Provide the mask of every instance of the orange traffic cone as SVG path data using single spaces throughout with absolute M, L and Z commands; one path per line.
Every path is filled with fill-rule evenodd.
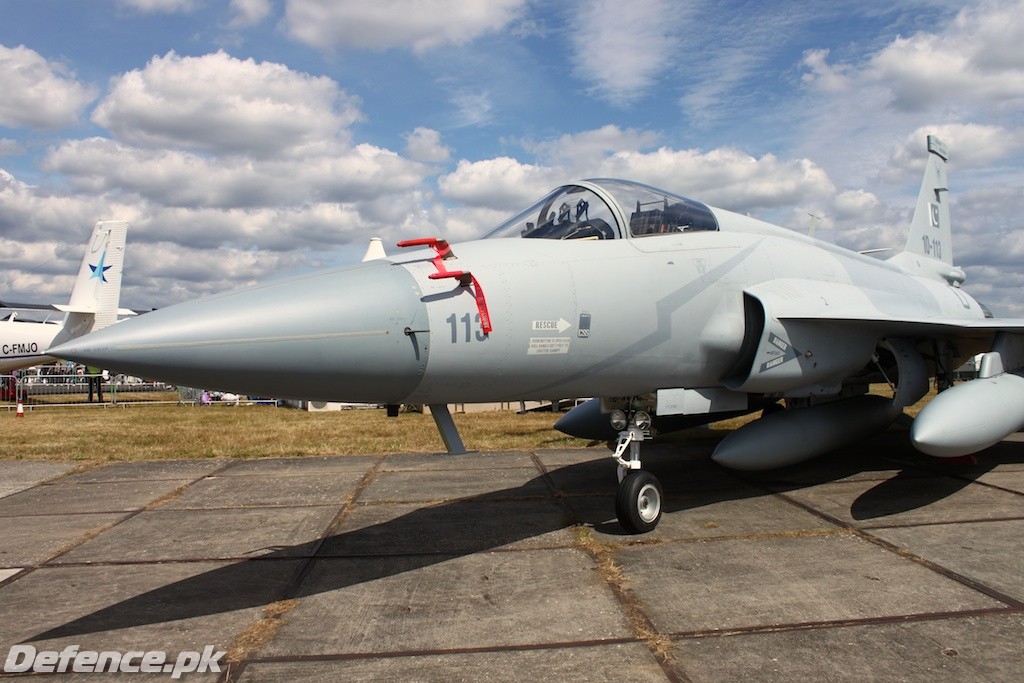
M 21 401 L 20 400 L 17 404 L 16 411 L 16 417 L 24 417 L 24 410 L 23 405 Z

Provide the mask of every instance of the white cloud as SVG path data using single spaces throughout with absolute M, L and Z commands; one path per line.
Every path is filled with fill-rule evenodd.
M 973 266 L 1006 266 L 1007 272 L 1020 272 L 1024 257 L 1024 191 L 1019 187 L 992 187 L 960 193 L 955 199 L 951 209 L 951 218 L 954 240 L 954 257 L 957 262 Z
M 111 211 L 122 208 L 119 204 L 92 196 L 77 197 L 51 193 L 23 182 L 4 169 L 0 169 L 0 220 L 0 233 L 7 239 L 32 242 L 38 240 L 40 235 L 46 235 L 52 239 L 75 243 L 88 237 L 88 228 L 100 217 L 113 217 Z
M 933 32 L 920 32 L 908 37 L 899 37 L 873 55 L 862 65 L 828 65 L 826 50 L 811 50 L 805 53 L 802 65 L 809 70 L 803 77 L 804 82 L 823 90 L 841 91 L 877 85 L 887 89 L 890 104 L 899 111 L 919 112 L 956 103 L 974 108 L 999 105 L 1016 106 L 1024 99 L 1024 0 L 1006 0 L 1001 2 L 984 2 L 961 10 L 953 21 Z
M 718 46 L 708 49 L 705 67 L 696 70 L 700 72 L 699 81 L 686 89 L 686 94 L 680 98 L 680 104 L 691 121 L 700 126 L 708 126 L 724 113 L 737 107 L 736 103 L 741 100 L 742 86 L 764 58 L 762 51 L 750 47 L 745 40 L 743 45 L 730 47 Z
M 122 301 L 139 302 L 134 305 L 140 308 L 159 307 L 266 281 L 276 273 L 302 267 L 309 255 L 303 252 L 274 252 L 232 247 L 208 248 L 193 248 L 174 242 L 160 242 L 141 245 L 132 243 L 130 233 L 126 254 L 126 273 L 122 288 Z
M 807 159 L 781 160 L 771 155 L 756 158 L 729 147 L 709 151 L 679 150 L 664 147 L 648 152 L 638 151 L 626 144 L 629 139 L 645 147 L 655 136 L 642 131 L 620 131 L 612 126 L 562 137 L 552 142 L 536 144 L 535 149 L 553 165 L 533 165 L 506 156 L 473 162 L 461 160 L 454 171 L 439 178 L 438 185 L 446 200 L 457 202 L 461 207 L 449 211 L 437 222 L 443 229 L 441 233 L 453 239 L 474 239 L 556 186 L 584 177 L 619 177 L 637 180 L 739 213 L 792 211 L 788 225 L 804 230 L 808 212 L 822 214 L 826 227 L 834 224 L 833 213 L 853 223 L 867 216 L 881 218 L 885 213 L 871 193 L 845 193 L 839 196 L 827 173 Z M 564 150 L 576 151 L 569 157 L 560 153 Z
M 344 92 L 333 79 L 296 72 L 281 64 L 237 59 L 221 51 L 198 57 L 181 57 L 172 51 L 163 57 L 154 57 L 144 69 L 131 71 L 113 79 L 110 92 L 94 111 L 93 120 L 111 131 L 117 139 L 149 146 L 179 146 L 205 151 L 266 156 L 288 153 L 344 138 L 345 128 L 361 118 L 357 99 Z
M 495 227 L 510 218 L 510 210 L 498 210 L 479 207 L 458 207 L 450 209 L 445 209 L 443 215 L 437 217 L 435 222 L 439 225 L 440 233 L 448 239 L 454 241 L 478 239 Z M 539 199 L 539 195 L 531 198 L 531 201 Z M 522 209 L 527 205 L 523 205 L 516 208 Z
M 926 160 L 926 139 L 928 135 L 935 135 L 945 143 L 952 162 L 959 167 L 976 167 L 988 165 L 994 161 L 1011 156 L 1024 147 L 1024 130 L 1010 131 L 1000 126 L 967 123 L 963 124 L 939 124 L 923 126 L 908 135 L 901 145 L 893 151 L 889 166 L 886 170 L 887 177 L 923 172 Z
M 955 262 L 963 266 L 967 274 L 965 289 L 990 307 L 996 315 L 1024 317 L 1024 303 L 1019 295 L 1024 287 L 1024 273 L 1021 268 L 1024 258 L 1024 190 L 1020 187 L 993 186 L 961 193 L 955 197 L 951 210 Z
M 576 75 L 590 84 L 597 94 L 615 105 L 639 104 L 635 99 L 650 88 L 660 74 L 674 62 L 681 43 L 679 24 L 686 14 L 683 4 L 670 0 L 633 0 L 626 2 L 615 0 L 576 0 L 567 12 L 567 22 L 571 28 L 570 39 L 573 51 L 572 61 Z
M 418 185 L 431 172 L 427 168 L 387 150 L 364 144 L 349 149 L 334 147 L 325 154 L 297 159 L 253 160 L 237 157 L 215 159 L 177 150 L 157 150 L 134 147 L 102 138 L 91 138 L 86 140 L 72 140 L 50 151 L 44 162 L 45 169 L 63 174 L 77 191 L 93 193 L 131 193 L 162 205 L 180 207 L 245 208 L 280 206 L 299 206 L 311 202 L 364 200 L 408 191 Z
M 48 192 L 20 181 L 6 171 L 0 168 L 0 233 L 3 237 L 0 247 L 0 270 L 3 274 L 0 284 L 6 298 L 41 303 L 63 303 L 67 301 L 83 252 L 80 246 L 87 239 L 96 220 L 103 218 L 125 219 L 134 223 L 139 216 L 138 208 L 106 197 L 68 195 Z
M 270 0 L 231 0 L 230 5 L 235 14 L 229 25 L 234 28 L 242 28 L 252 26 L 261 22 L 270 14 L 272 7 Z
M 13 156 L 24 152 L 24 148 L 22 144 L 15 140 L 0 138 L 0 157 L 7 156 Z
M 134 222 L 128 237 L 126 256 L 126 276 L 122 292 L 122 302 L 129 301 L 133 307 L 156 307 L 262 280 L 276 268 L 291 267 L 301 260 L 301 254 L 284 252 L 262 252 L 249 249 L 193 247 L 167 242 L 144 242 Z M 89 234 L 92 224 L 84 223 L 78 226 L 77 242 L 0 242 L 0 266 L 5 276 L 0 284 L 8 299 L 30 301 L 36 303 L 67 303 L 83 253 L 82 243 Z
M 838 194 L 834 201 L 834 208 L 837 219 L 844 220 L 850 220 L 861 222 L 868 220 L 878 220 L 882 218 L 881 212 L 883 208 L 879 199 L 872 193 L 862 190 L 847 190 Z
M 764 121 L 778 105 L 771 99 L 787 76 L 779 59 L 789 59 L 790 51 L 805 40 L 804 36 L 809 27 L 833 12 L 843 13 L 843 3 L 833 3 L 828 6 L 806 2 L 744 3 L 740 10 L 723 4 L 691 1 L 673 3 L 679 18 L 669 15 L 663 19 L 680 39 L 665 79 L 646 99 L 658 100 L 662 98 L 678 101 L 689 125 L 694 128 L 713 130 L 730 121 L 743 130 L 754 120 Z
M 167 13 L 190 12 L 197 8 L 197 0 L 116 0 L 118 5 L 146 13 Z
M 85 106 L 95 98 L 95 89 L 78 82 L 73 73 L 66 67 L 56 62 L 48 61 L 36 52 L 22 45 L 14 48 L 0 46 L 0 125 L 11 127 L 27 127 L 42 130 L 52 130 L 75 123 Z
M 524 143 L 525 148 L 537 154 L 549 163 L 557 164 L 571 171 L 586 174 L 589 165 L 611 153 L 637 151 L 651 147 L 656 143 L 658 135 L 654 132 L 631 129 L 622 129 L 617 126 L 609 124 L 597 129 L 571 134 L 565 134 L 549 141 Z
M 755 210 L 781 207 L 833 195 L 835 189 L 827 174 L 808 159 L 781 160 L 771 154 L 756 158 L 733 148 L 721 148 L 705 152 L 698 150 L 675 150 L 664 147 L 650 153 L 621 152 L 607 158 L 598 166 L 599 175 L 635 179 L 727 209 L 742 213 Z
M 145 148 L 103 138 L 65 141 L 49 150 L 42 166 L 70 188 L 56 192 L 22 182 L 6 171 L 0 171 L 0 235 L 9 240 L 35 242 L 41 235 L 74 243 L 83 239 L 92 223 L 100 217 L 127 219 L 133 224 L 124 296 L 125 305 L 137 307 L 157 306 L 274 277 L 284 269 L 326 267 L 355 259 L 348 249 L 361 250 L 368 235 L 377 234 L 392 242 L 412 234 L 438 232 L 432 223 L 422 220 L 431 204 L 418 190 L 434 169 L 368 143 L 348 147 L 337 143 L 298 158 L 248 159 L 237 155 L 215 158 L 176 149 Z M 67 296 L 66 287 L 23 289 L 37 278 L 18 281 L 19 291 L 8 291 L 8 296 L 36 300 L 52 290 L 57 302 Z M 26 263 L 12 262 L 5 271 L 8 277 L 19 277 Z M 63 264 L 72 275 L 77 264 Z
M 523 163 L 509 157 L 497 158 L 473 162 L 459 160 L 456 170 L 439 178 L 438 185 L 445 197 L 467 206 L 512 211 L 524 208 L 530 203 L 558 185 L 563 179 L 557 179 L 557 172 L 549 168 Z
M 1011 317 L 1024 318 L 1024 304 L 1016 294 L 1024 289 L 1024 275 L 1002 267 L 984 266 L 964 266 L 967 278 L 964 287 L 974 298 L 987 307 L 997 317 Z
M 813 49 L 805 52 L 800 64 L 810 70 L 802 75 L 802 81 L 806 84 L 825 92 L 848 92 L 854 84 L 848 73 L 849 67 L 845 65 L 832 66 L 826 61 L 830 51 L 826 49 Z
M 263 201 L 272 201 L 278 198 L 255 174 L 251 164 L 241 159 L 220 163 L 183 151 L 142 149 L 100 138 L 92 138 L 84 140 L 71 140 L 50 151 L 44 161 L 44 168 L 66 176 L 72 187 L 81 192 L 98 193 L 119 192 L 133 194 L 169 206 L 203 206 L 224 207 L 247 206 Z M 268 188 L 273 193 L 268 198 L 264 193 Z
M 461 160 L 455 171 L 439 178 L 438 185 L 445 197 L 469 206 L 511 210 L 522 208 L 556 186 L 582 177 L 621 177 L 640 181 L 738 212 L 776 208 L 812 201 L 823 201 L 834 196 L 836 190 L 825 171 L 807 159 L 781 160 L 771 154 L 756 158 L 732 148 L 722 148 L 704 152 L 697 150 L 677 150 L 666 147 L 647 152 L 635 149 L 650 144 L 656 137 L 650 133 L 607 126 L 600 129 L 563 136 L 549 143 L 536 143 L 532 146 L 552 165 L 530 165 L 506 156 L 474 162 Z
M 807 50 L 799 64 L 806 96 L 796 99 L 786 117 L 801 139 L 795 152 L 814 157 L 838 183 L 849 186 L 869 185 L 871 190 L 891 200 L 922 170 L 926 133 L 937 133 L 948 142 L 956 168 L 976 168 L 1019 151 L 1020 110 L 1024 102 L 1024 58 L 1018 57 L 1024 49 L 1024 0 L 974 1 L 956 14 L 944 7 L 933 21 L 920 20 L 915 23 L 928 29 L 877 44 L 860 57 L 829 62 L 839 48 Z M 993 142 L 1004 131 L 1002 153 Z M 843 54 L 849 54 L 853 46 L 843 47 Z
M 308 186 L 315 195 L 332 201 L 350 201 L 376 198 L 408 192 L 419 186 L 426 176 L 434 171 L 418 163 L 408 160 L 391 151 L 364 143 L 357 145 L 349 151 L 303 159 L 299 164 L 296 183 Z M 278 172 L 286 172 L 288 168 L 281 168 Z
M 872 193 L 861 190 L 847 190 L 834 197 L 826 198 L 812 206 L 795 208 L 790 217 L 789 225 L 797 229 L 803 228 L 808 222 L 810 213 L 820 218 L 815 237 L 855 251 L 881 249 L 891 250 L 880 254 L 880 258 L 887 258 L 895 253 L 905 245 L 912 207 L 888 205 Z
M 359 255 L 338 256 L 347 249 L 361 253 L 368 235 L 382 235 L 391 243 L 407 235 L 437 232 L 432 227 L 411 218 L 422 213 L 416 193 L 352 202 L 309 202 L 292 206 L 254 208 L 170 207 L 138 197 L 126 197 L 122 203 L 112 194 L 52 195 L 21 182 L 0 169 L 0 235 L 0 258 L 5 296 L 14 300 L 66 302 L 82 251 L 66 246 L 81 244 L 98 218 L 116 218 L 131 221 L 122 304 L 138 308 L 156 307 L 277 277 L 282 271 L 329 267 L 354 260 Z M 392 222 L 373 220 L 371 216 Z
M 439 163 L 449 159 L 451 150 L 441 142 L 441 134 L 435 130 L 423 127 L 418 127 L 406 136 L 407 153 L 412 160 L 427 163 Z
M 171 52 L 111 81 L 110 91 L 94 112 L 94 121 L 108 128 L 114 136 L 54 141 L 40 164 L 64 189 L 57 191 L 28 185 L 6 172 L 0 174 L 0 233 L 10 240 L 37 240 L 40 233 L 79 241 L 98 217 L 123 218 L 132 221 L 131 251 L 136 270 L 126 278 L 125 305 L 157 306 L 275 276 L 283 270 L 335 265 L 332 259 L 352 248 L 361 249 L 367 234 L 378 234 L 392 241 L 411 232 L 437 231 L 433 224 L 423 220 L 433 201 L 419 190 L 436 168 L 370 144 L 351 144 L 347 128 L 361 116 L 356 103 L 331 78 L 310 76 L 277 64 L 236 59 L 222 52 L 187 58 Z M 409 151 L 421 158 L 444 161 L 449 153 L 437 132 L 421 127 L 408 136 Z
M 456 109 L 453 125 L 455 127 L 466 127 L 480 125 L 486 123 L 492 118 L 493 104 L 489 93 L 485 91 L 477 91 L 459 90 L 452 93 L 450 100 Z
M 337 2 L 333 0 L 288 0 L 286 7 L 286 24 L 290 35 L 295 39 L 320 49 L 357 48 L 382 50 L 408 47 L 420 51 L 444 44 L 465 44 L 486 33 L 504 28 L 517 18 L 526 5 L 526 0 L 491 0 L 487 2 L 452 2 L 448 0 L 376 0 L 372 2 Z

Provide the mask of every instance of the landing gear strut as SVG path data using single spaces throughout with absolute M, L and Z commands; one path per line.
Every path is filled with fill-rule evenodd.
M 663 494 L 660 484 L 655 476 L 641 469 L 640 454 L 640 442 L 649 436 L 650 418 L 644 413 L 638 411 L 630 422 L 629 426 L 620 432 L 616 448 L 612 456 L 618 464 L 619 487 L 616 498 L 616 515 L 621 526 L 629 533 L 638 534 L 652 531 L 657 525 L 661 518 Z M 628 459 L 624 457 L 628 448 Z

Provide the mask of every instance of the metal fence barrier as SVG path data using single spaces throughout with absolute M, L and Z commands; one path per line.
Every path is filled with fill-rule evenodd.
M 313 412 L 359 407 L 377 407 L 369 404 L 329 403 L 310 401 L 282 401 L 271 398 L 244 396 L 150 381 L 122 374 L 93 374 L 57 366 L 42 366 L 0 376 L 0 410 L 15 410 L 20 404 L 23 408 L 34 409 L 55 406 L 109 406 L 134 404 L 177 403 L 197 405 L 289 405 Z M 493 403 L 489 404 L 452 404 L 454 412 L 475 412 L 483 410 L 513 410 L 513 403 Z M 519 401 L 519 413 L 539 409 L 557 410 L 565 407 L 565 401 L 553 401 L 547 406 L 545 402 Z M 569 407 L 581 400 L 569 401 Z
M 120 374 L 105 376 L 98 374 L 80 373 L 68 374 L 64 368 L 41 367 L 6 375 L 0 375 L 0 408 L 14 409 L 18 405 L 34 408 L 87 404 L 102 405 L 113 405 L 131 403 L 167 403 L 192 402 L 191 396 L 183 396 L 178 387 Z

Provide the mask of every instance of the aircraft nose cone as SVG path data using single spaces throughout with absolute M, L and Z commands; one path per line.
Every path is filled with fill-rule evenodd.
M 413 391 L 420 381 L 427 359 L 426 337 L 410 331 L 426 328 L 426 312 L 417 283 L 405 269 L 385 261 L 373 261 L 347 268 L 242 289 L 165 308 L 117 324 L 49 350 L 53 355 L 134 375 L 190 387 L 225 390 L 248 395 L 316 400 L 397 403 Z

